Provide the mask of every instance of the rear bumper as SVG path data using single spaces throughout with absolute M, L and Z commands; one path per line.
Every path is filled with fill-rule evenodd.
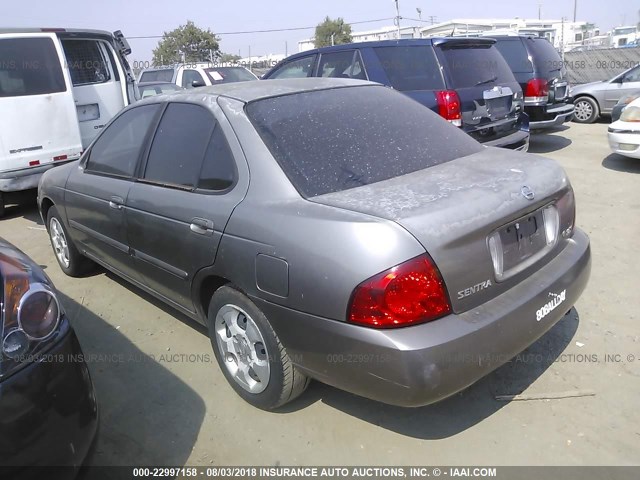
M 572 119 L 575 108 L 574 104 L 563 104 L 556 105 L 551 105 L 542 108 L 546 108 L 542 117 L 539 112 L 530 114 L 531 118 L 537 119 L 530 122 L 530 130 L 548 128 L 560 125 L 571 120 Z M 525 106 L 525 111 L 528 108 L 538 109 L 541 107 L 529 107 Z
M 389 404 L 410 407 L 426 405 L 443 399 L 467 387 L 511 359 L 539 338 L 565 315 L 577 300 L 587 284 L 591 265 L 589 239 L 582 231 L 577 230 L 563 252 L 525 281 L 486 304 L 458 315 L 454 314 L 429 323 L 400 329 L 377 330 L 322 318 L 286 309 L 258 299 L 254 299 L 266 314 L 289 354 L 298 367 L 313 378 L 347 391 Z M 562 294 L 564 301 L 537 322 L 537 312 L 554 298 L 551 294 Z
M 0 172 L 0 192 L 11 192 L 22 191 L 37 188 L 39 180 L 44 172 L 52 168 L 78 159 L 76 158 L 57 162 L 38 166 L 9 171 Z
M 492 146 L 527 152 L 529 147 L 530 133 L 526 131 L 519 130 L 519 131 L 504 137 L 491 141 L 481 143 L 486 146 Z
M 93 387 L 86 364 L 81 359 L 82 352 L 74 332 L 70 329 L 62 339 L 44 354 L 45 358 L 22 369 L 0 383 L 0 477 L 17 479 L 42 477 L 42 471 L 32 467 L 54 466 L 67 467 L 58 470 L 56 478 L 73 478 L 85 459 L 97 431 L 98 419 L 97 405 Z

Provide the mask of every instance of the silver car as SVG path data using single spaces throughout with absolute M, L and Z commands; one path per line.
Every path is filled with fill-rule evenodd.
M 345 79 L 298 79 L 238 83 L 146 99 L 128 108 L 108 125 L 79 161 L 46 172 L 40 184 L 38 201 L 58 263 L 65 273 L 78 277 L 96 262 L 207 326 L 216 358 L 228 382 L 243 399 L 262 409 L 275 409 L 301 394 L 311 378 L 389 404 L 416 406 L 435 402 L 462 390 L 527 347 L 563 317 L 584 290 L 590 271 L 589 238 L 575 226 L 574 194 L 564 170 L 551 159 L 484 146 L 422 105 L 391 89 L 368 82 Z
M 609 80 L 605 81 L 592 82 L 574 87 L 569 92 L 575 106 L 574 117 L 574 121 L 578 123 L 593 123 L 601 115 L 611 115 L 613 108 L 622 97 L 640 89 L 640 65 L 637 65 L 616 76 Z

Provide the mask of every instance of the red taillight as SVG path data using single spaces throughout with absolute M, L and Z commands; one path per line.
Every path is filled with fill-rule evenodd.
M 348 318 L 350 322 L 376 328 L 386 328 L 401 327 L 434 320 L 451 312 L 451 307 L 441 275 L 428 255 L 422 255 L 374 276 L 361 284 L 354 290 L 351 299 Z
M 461 104 L 460 99 L 456 91 L 452 90 L 435 91 L 440 116 L 441 116 L 456 126 L 462 126 L 461 113 Z
M 59 155 L 61 156 L 57 156 L 53 157 L 53 160 L 56 161 L 66 160 L 69 157 L 66 155 Z
M 40 161 L 38 160 L 32 160 L 34 161 L 29 161 L 29 166 L 36 166 L 40 165 Z
M 536 103 L 546 101 L 548 100 L 549 89 L 547 79 L 535 78 L 528 81 L 525 91 L 525 103 Z

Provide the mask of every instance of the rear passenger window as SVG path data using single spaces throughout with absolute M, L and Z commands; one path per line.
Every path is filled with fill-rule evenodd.
M 324 54 L 321 57 L 319 69 L 319 74 L 321 77 L 340 78 L 351 78 L 366 79 L 358 51 L 349 50 L 351 51 L 343 51 L 334 53 Z
M 182 186 L 192 188 L 196 186 L 205 153 L 208 147 L 215 123 L 212 113 L 198 105 L 182 103 L 171 103 L 167 108 L 160 122 L 152 144 L 143 179 L 157 183 Z
M 109 62 L 101 44 L 94 40 L 63 40 L 62 43 L 71 77 L 73 86 L 104 83 L 110 80 L 111 76 L 108 66 Z
M 406 47 L 380 47 L 374 49 L 393 88 L 400 91 L 429 90 L 438 90 L 444 88 L 444 83 L 436 57 L 432 47 L 428 46 L 410 46 Z
M 271 75 L 269 77 L 270 79 L 285 78 L 305 78 L 313 75 L 313 68 L 315 64 L 316 55 L 311 55 L 300 59 L 289 62 L 282 66 Z
M 123 113 L 99 136 L 91 150 L 86 170 L 106 174 L 129 177 L 133 175 L 148 131 L 161 105 L 158 104 L 136 107 Z
M 66 88 L 60 59 L 51 38 L 10 38 L 8 39 L 0 39 L 0 97 L 39 95 L 64 92 Z
M 219 125 L 215 129 L 207 150 L 202 167 L 198 184 L 198 188 L 217 191 L 225 190 L 232 186 L 235 176 L 235 162 L 232 153 L 222 130 Z

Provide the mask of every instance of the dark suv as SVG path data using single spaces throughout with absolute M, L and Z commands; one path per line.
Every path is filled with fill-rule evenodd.
M 495 45 L 502 54 L 512 70 L 524 93 L 525 112 L 530 116 L 530 129 L 537 129 L 551 127 L 570 121 L 573 117 L 574 105 L 568 99 L 569 86 L 565 76 L 566 72 L 560 55 L 548 40 L 544 38 L 524 35 L 514 36 L 492 36 L 496 41 Z
M 494 46 L 495 41 L 491 39 L 467 38 L 435 38 L 392 41 L 367 42 L 322 48 L 293 55 L 285 59 L 264 75 L 263 79 L 314 77 L 324 77 L 366 79 L 386 85 L 404 93 L 439 114 L 483 144 L 527 151 L 529 141 L 529 121 L 523 109 L 523 91 L 505 61 Z

